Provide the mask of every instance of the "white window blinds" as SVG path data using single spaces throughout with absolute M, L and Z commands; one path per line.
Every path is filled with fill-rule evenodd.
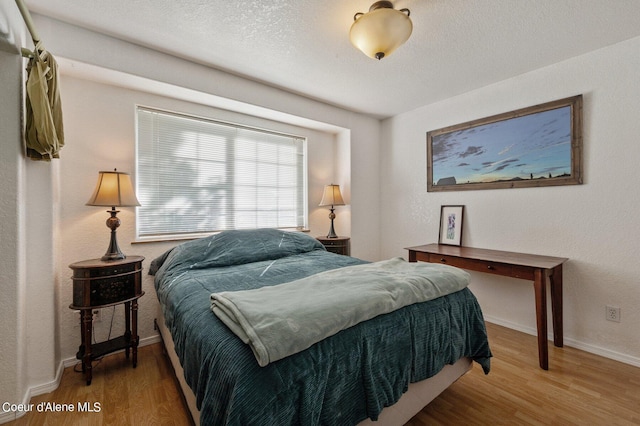
M 273 227 L 280 228 L 305 228 L 307 224 L 306 167 L 306 140 L 303 138 L 195 117 L 138 107 L 137 112 L 137 192 L 140 203 L 137 216 L 137 231 L 139 239 L 190 234 L 203 234 L 223 230 Z

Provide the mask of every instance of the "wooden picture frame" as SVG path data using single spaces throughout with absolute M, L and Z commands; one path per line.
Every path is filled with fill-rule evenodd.
M 463 223 L 464 205 L 443 205 L 441 207 L 439 236 L 438 243 L 440 244 L 461 246 L 462 240 Z
M 427 132 L 427 192 L 551 186 L 582 184 L 583 175 L 582 158 L 582 95 L 575 96 Z

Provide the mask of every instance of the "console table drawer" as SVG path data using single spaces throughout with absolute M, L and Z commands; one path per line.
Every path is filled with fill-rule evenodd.
M 535 278 L 534 273 L 534 269 L 526 266 L 514 265 L 512 268 L 512 272 L 511 276 L 514 278 L 533 281 Z
M 439 263 L 470 270 L 501 275 L 511 275 L 512 269 L 511 265 L 495 262 L 457 257 L 453 256 L 434 254 L 430 254 L 430 263 Z

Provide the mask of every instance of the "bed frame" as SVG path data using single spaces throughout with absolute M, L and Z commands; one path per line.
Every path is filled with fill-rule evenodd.
M 436 375 L 428 379 L 415 383 L 410 384 L 408 390 L 397 403 L 383 410 L 375 422 L 369 419 L 360 422 L 358 426 L 372 425 L 379 426 L 398 426 L 403 425 L 419 412 L 442 392 L 472 368 L 472 362 L 470 358 L 463 357 L 452 365 L 447 365 Z M 174 344 L 172 337 L 163 320 L 156 319 L 154 321 L 160 334 L 163 345 L 172 365 L 187 406 L 196 425 L 200 425 L 200 413 L 197 408 L 195 395 L 184 379 L 184 372 L 174 349 Z M 159 307 L 159 318 L 163 318 Z

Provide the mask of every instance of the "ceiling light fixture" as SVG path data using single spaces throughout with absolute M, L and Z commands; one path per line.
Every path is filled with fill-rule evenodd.
M 356 13 L 350 31 L 350 42 L 368 56 L 379 60 L 387 56 L 408 40 L 412 32 L 413 25 L 409 17 L 410 13 L 409 9 L 403 9 L 397 10 L 393 8 L 393 4 L 389 1 L 377 1 L 371 5 L 368 13 Z

